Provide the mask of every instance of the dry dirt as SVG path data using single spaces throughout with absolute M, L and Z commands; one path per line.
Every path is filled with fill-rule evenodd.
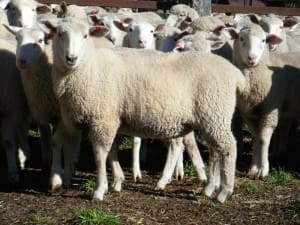
M 2 182 L 0 184 L 0 225 L 25 224 L 30 224 L 34 215 L 41 214 L 50 216 L 57 225 L 70 224 L 70 219 L 73 213 L 78 210 L 96 207 L 119 216 L 122 224 L 171 225 L 222 224 L 300 224 L 300 218 L 299 211 L 291 210 L 291 202 L 300 198 L 300 179 L 297 171 L 299 167 L 296 159 L 292 157 L 289 169 L 297 179 L 286 185 L 271 185 L 263 181 L 247 179 L 245 169 L 249 164 L 250 157 L 249 152 L 239 155 L 234 194 L 225 204 L 220 204 L 203 196 L 201 192 L 203 187 L 193 176 L 187 176 L 181 181 L 174 181 L 168 185 L 165 191 L 155 191 L 154 187 L 159 178 L 165 155 L 159 156 L 154 154 L 149 156 L 150 160 L 144 167 L 142 181 L 134 183 L 131 178 L 130 167 L 131 151 L 120 151 L 120 160 L 127 176 L 121 193 L 109 192 L 103 202 L 90 202 L 90 195 L 80 189 L 81 184 L 89 177 L 95 177 L 93 162 L 87 149 L 82 155 L 78 168 L 71 187 L 53 195 L 48 190 L 48 179 L 39 168 L 39 157 L 32 159 L 26 170 L 22 172 L 21 183 L 18 187 L 9 187 L 5 181 L 6 177 L 4 154 L 0 155 L 0 165 Z M 257 187 L 255 191 L 249 191 L 250 185 Z M 154 144 L 153 149 L 158 148 Z M 288 164 L 279 164 L 284 166 Z

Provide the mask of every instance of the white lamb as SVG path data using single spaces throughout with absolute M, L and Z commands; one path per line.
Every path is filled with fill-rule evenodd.
M 90 28 L 85 24 L 74 19 L 68 18 L 56 25 L 48 23 L 48 27 L 57 34 L 53 41 L 54 60 L 52 74 L 55 93 L 61 106 L 62 117 L 65 124 L 70 131 L 74 130 L 77 124 L 83 124 L 87 127 L 92 144 L 98 169 L 98 184 L 93 196 L 94 200 L 103 200 L 104 195 L 108 188 L 106 172 L 106 160 L 117 131 L 129 135 L 136 135 L 148 138 L 174 138 L 184 135 L 193 130 L 199 131 L 203 137 L 212 154 L 216 156 L 211 162 L 210 181 L 204 192 L 207 196 L 211 196 L 214 191 L 220 189 L 217 195 L 218 201 L 223 202 L 233 193 L 236 152 L 236 143 L 231 131 L 231 120 L 236 104 L 236 99 L 244 89 L 245 80 L 241 72 L 226 60 L 212 54 L 208 55 L 196 52 L 183 54 L 166 54 L 153 51 L 130 49 L 111 50 L 107 49 L 96 49 L 88 34 L 95 31 L 102 32 L 94 27 Z M 170 149 L 179 152 L 175 143 L 177 139 L 172 139 Z M 212 67 L 208 63 L 213 60 L 219 67 Z
M 0 41 L 0 66 L 1 70 L 0 83 L 0 104 L 1 124 L 0 129 L 1 140 L 6 154 L 8 173 L 8 182 L 11 184 L 15 184 L 19 182 L 19 178 L 17 154 L 19 158 L 20 168 L 24 170 L 25 162 L 29 156 L 29 149 L 27 137 L 28 126 L 29 120 L 29 116 L 26 98 L 23 90 L 19 72 L 15 64 L 16 59 L 15 52 L 15 43 L 2 39 Z M 18 147 L 22 149 L 22 151 L 17 152 Z
M 253 146 L 254 154 L 252 160 L 252 164 L 249 173 L 250 176 L 261 177 L 268 176 L 269 170 L 268 151 L 270 142 L 273 132 L 277 125 L 279 119 L 283 120 L 298 119 L 300 108 L 298 98 L 299 94 L 300 76 L 299 63 L 300 57 L 299 53 L 268 53 L 267 44 L 278 44 L 281 40 L 278 36 L 272 35 L 267 37 L 262 28 L 258 24 L 254 24 L 241 29 L 238 34 L 234 29 L 231 33 L 235 40 L 233 54 L 233 63 L 241 69 L 245 76 L 247 81 L 247 88 L 244 94 L 244 99 L 246 103 L 240 109 L 243 117 L 248 125 L 253 137 Z
M 183 30 L 190 25 L 191 22 L 198 18 L 199 18 L 199 16 L 196 10 L 192 8 L 187 5 L 183 4 L 176 4 L 171 7 L 169 11 L 169 15 L 166 20 L 166 24 L 180 28 L 182 30 Z
M 54 127 L 55 131 L 52 138 L 52 143 L 47 139 L 49 146 L 43 146 L 49 148 L 52 144 L 53 155 L 50 184 L 51 182 L 52 191 L 60 188 L 63 182 L 66 186 L 70 185 L 71 180 L 74 169 L 74 164 L 79 153 L 79 148 L 81 136 L 80 133 L 76 132 L 72 135 L 67 135 L 62 124 L 60 124 L 60 111 L 58 102 L 53 92 L 51 76 L 52 58 L 52 48 L 46 43 L 49 38 L 44 36 L 44 32 L 43 32 L 37 28 L 23 28 L 10 26 L 6 28 L 15 35 L 17 40 L 16 57 L 16 63 L 21 73 L 21 79 L 30 110 L 33 118 L 37 123 L 43 127 L 47 127 L 51 123 Z M 61 177 L 61 150 L 64 146 L 64 178 L 62 183 Z M 51 138 L 51 133 L 48 134 Z

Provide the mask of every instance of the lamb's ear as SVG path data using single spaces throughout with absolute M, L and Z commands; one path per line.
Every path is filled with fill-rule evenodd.
M 99 17 L 97 14 L 90 14 L 92 15 L 88 15 L 88 20 L 90 24 L 97 24 L 98 23 L 100 18 Z
M 298 25 L 298 22 L 296 18 L 292 17 L 285 17 L 284 22 L 283 20 L 284 26 L 285 27 L 292 27 L 296 25 L 297 23 Z
M 212 32 L 217 35 L 219 36 L 220 35 L 222 30 L 226 27 L 225 24 L 221 24 L 223 25 L 220 25 L 214 28 Z
M 95 25 L 97 26 L 94 26 L 90 27 L 89 32 L 91 36 L 96 36 L 101 37 L 105 35 L 109 30 L 109 29 L 103 26 Z
M 257 15 L 253 14 L 250 14 L 248 15 L 250 19 L 252 22 L 252 23 L 259 24 L 260 19 L 259 18 Z
M 238 39 L 239 34 L 238 30 L 232 27 L 227 27 L 222 30 L 223 34 L 227 35 L 225 36 L 232 40 L 234 40 Z
M 123 21 L 121 20 L 114 20 L 113 22 L 116 27 L 121 30 L 127 32 L 128 30 L 129 23 L 125 22 L 128 21 L 127 19 Z
M 193 28 L 192 27 L 188 27 L 186 28 L 179 34 L 178 39 L 178 40 L 187 35 L 192 34 L 193 30 Z
M 0 3 L 0 8 L 4 9 L 3 10 L 7 8 L 7 7 L 10 2 L 10 0 L 2 0 Z
M 283 40 L 279 37 L 276 35 L 268 35 L 266 39 L 266 43 L 268 43 L 274 45 L 280 44 Z
M 221 40 L 217 40 L 213 41 L 214 40 L 208 40 L 210 44 L 211 48 L 211 50 L 217 50 L 223 47 L 226 42 Z
M 17 35 L 15 34 L 24 28 L 21 27 L 12 26 L 4 24 L 3 24 L 3 25 L 8 31 L 14 35 Z
M 45 28 L 49 30 L 51 32 L 49 33 L 53 33 L 56 34 L 57 30 L 57 28 L 59 20 L 40 20 L 39 23 L 45 26 Z M 44 32 L 46 30 L 42 27 L 44 26 L 39 26 L 41 27 Z
M 50 13 L 52 11 L 50 6 L 49 6 L 45 4 L 38 3 L 37 7 L 36 8 L 37 13 L 40 14 Z

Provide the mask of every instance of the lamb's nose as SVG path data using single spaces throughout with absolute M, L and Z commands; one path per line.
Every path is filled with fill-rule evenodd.
M 73 55 L 67 55 L 66 57 L 66 61 L 70 64 L 74 64 L 76 61 L 78 57 Z

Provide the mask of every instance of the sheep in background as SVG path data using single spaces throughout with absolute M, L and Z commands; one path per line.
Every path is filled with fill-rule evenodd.
M 192 35 L 187 35 L 183 37 L 177 41 L 173 51 L 177 52 L 192 51 L 198 51 L 207 53 L 211 53 L 212 50 L 216 50 L 222 47 L 225 43 L 226 42 L 219 39 L 213 40 L 208 40 L 198 34 L 190 34 Z
M 217 195 L 218 201 L 223 202 L 230 196 L 233 190 L 236 154 L 235 140 L 231 132 L 231 121 L 236 102 L 244 88 L 245 80 L 240 71 L 226 60 L 212 54 L 193 53 L 183 54 L 165 54 L 153 51 L 126 49 L 111 50 L 107 49 L 95 49 L 88 35 L 96 31 L 103 34 L 103 30 L 93 27 L 89 29 L 87 25 L 74 19 L 69 18 L 56 25 L 48 23 L 49 28 L 60 35 L 55 37 L 53 41 L 54 61 L 52 75 L 55 93 L 60 103 L 62 116 L 64 123 L 71 132 L 79 124 L 85 124 L 88 129 L 90 139 L 94 150 L 96 163 L 98 168 L 98 184 L 93 196 L 94 200 L 103 200 L 104 195 L 108 188 L 106 173 L 106 160 L 117 131 L 129 135 L 137 135 L 147 138 L 173 138 L 184 135 L 193 130 L 198 130 L 203 136 L 212 154 L 216 156 L 211 158 L 210 180 L 204 192 L 207 196 L 211 196 L 214 191 L 220 189 Z M 171 139 L 171 148 L 180 153 L 176 144 L 176 139 Z M 216 62 L 219 67 L 212 67 L 208 64 L 212 61 Z M 67 52 L 70 44 L 77 47 Z M 101 88 L 101 92 L 95 91 Z
M 192 8 L 187 5 L 183 4 L 176 4 L 171 7 L 169 11 L 169 15 L 166 20 L 166 24 L 177 27 L 182 30 L 183 30 L 190 25 L 191 22 L 198 18 L 199 18 L 199 16 L 196 10 Z
M 299 53 L 268 53 L 267 44 L 277 44 L 282 40 L 274 35 L 268 37 L 260 26 L 256 24 L 250 24 L 252 25 L 241 29 L 238 34 L 235 29 L 230 32 L 235 40 L 233 52 L 233 61 L 236 66 L 241 69 L 245 76 L 247 81 L 247 87 L 243 97 L 246 103 L 240 109 L 243 117 L 248 125 L 254 140 L 253 145 L 254 154 L 253 154 L 251 167 L 249 173 L 250 176 L 261 177 L 268 176 L 269 170 L 268 151 L 270 142 L 273 132 L 277 125 L 279 120 L 298 119 L 300 108 L 298 98 L 299 94 L 300 76 L 299 63 L 300 57 Z

